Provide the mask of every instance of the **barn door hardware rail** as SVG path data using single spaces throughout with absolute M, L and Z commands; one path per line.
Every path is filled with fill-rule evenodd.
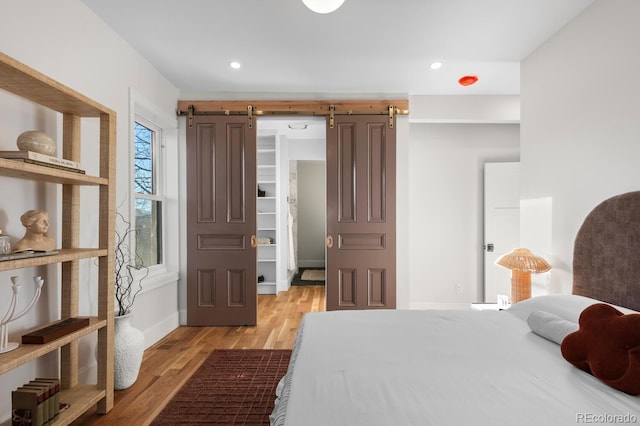
M 329 116 L 330 127 L 333 128 L 335 115 L 352 115 L 377 114 L 389 116 L 389 125 L 393 128 L 395 115 L 409 115 L 409 100 L 399 100 L 363 100 L 341 101 L 251 101 L 196 101 L 184 100 L 178 102 L 177 116 L 188 116 L 188 126 L 192 127 L 193 115 L 248 115 L 249 127 L 252 127 L 254 116 Z

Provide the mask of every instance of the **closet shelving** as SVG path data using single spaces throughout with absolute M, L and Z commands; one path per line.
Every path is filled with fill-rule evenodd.
M 257 201 L 257 225 L 258 247 L 258 276 L 263 277 L 264 281 L 258 280 L 258 294 L 276 294 L 277 270 L 277 242 L 278 204 L 277 158 L 275 135 L 258 137 L 258 165 L 257 180 L 259 191 Z M 269 243 L 265 243 L 268 239 Z
M 62 186 L 60 201 L 62 215 L 62 228 L 58 254 L 32 258 L 0 261 L 0 272 L 53 264 L 61 264 L 61 319 L 79 316 L 80 259 L 98 259 L 97 290 L 97 315 L 92 317 L 88 326 L 47 343 L 39 345 L 25 344 L 14 350 L 0 355 L 0 375 L 54 351 L 60 350 L 60 376 L 61 388 L 60 401 L 69 403 L 70 407 L 58 416 L 55 425 L 67 425 L 96 405 L 99 413 L 107 413 L 113 406 L 113 310 L 115 209 L 115 140 L 116 118 L 115 112 L 0 52 L 0 89 L 62 114 L 63 131 L 62 158 L 80 162 L 81 148 L 99 150 L 100 158 L 99 176 L 93 176 L 0 158 L 0 176 Z M 97 227 L 93 231 L 98 237 L 98 247 L 80 248 L 81 190 L 83 186 L 98 187 L 99 215 Z M 97 385 L 79 384 L 79 338 L 97 332 Z M 81 124 L 85 118 L 99 120 L 99 137 L 90 143 L 81 141 Z M 20 335 L 12 335 L 11 341 L 20 341 Z M 11 398 L 9 392 L 0 398 Z M 38 329 L 50 324 L 41 324 Z

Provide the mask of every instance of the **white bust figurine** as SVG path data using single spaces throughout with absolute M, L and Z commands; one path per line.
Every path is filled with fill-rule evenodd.
M 50 251 L 55 248 L 55 244 L 54 240 L 46 235 L 49 227 L 49 216 L 46 211 L 38 210 L 30 210 L 21 215 L 21 221 L 26 230 L 24 237 L 16 243 L 13 247 L 14 250 L 22 250 L 26 249 Z

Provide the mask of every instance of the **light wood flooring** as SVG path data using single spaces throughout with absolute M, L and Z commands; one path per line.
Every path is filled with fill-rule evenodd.
M 135 384 L 126 390 L 116 391 L 114 408 L 105 415 L 89 412 L 74 422 L 74 426 L 86 425 L 133 426 L 148 425 L 214 349 L 291 349 L 303 314 L 307 312 L 324 311 L 325 305 L 325 286 L 292 286 L 290 290 L 276 295 L 258 295 L 258 325 L 254 327 L 191 327 L 181 326 L 145 351 L 139 376 Z

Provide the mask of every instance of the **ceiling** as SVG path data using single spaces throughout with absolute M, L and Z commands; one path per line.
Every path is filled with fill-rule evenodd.
M 298 0 L 82 0 L 88 6 L 180 90 L 182 99 L 277 99 L 372 98 L 379 99 L 424 94 L 520 94 L 520 62 L 553 34 L 590 4 L 591 0 L 348 0 L 335 12 L 324 15 L 313 13 Z M 456 81 L 464 75 L 476 75 L 480 79 L 475 85 L 463 87 Z M 443 61 L 442 69 L 434 71 L 428 66 L 435 60 Z M 229 68 L 229 61 L 238 61 L 243 66 L 236 70 Z

